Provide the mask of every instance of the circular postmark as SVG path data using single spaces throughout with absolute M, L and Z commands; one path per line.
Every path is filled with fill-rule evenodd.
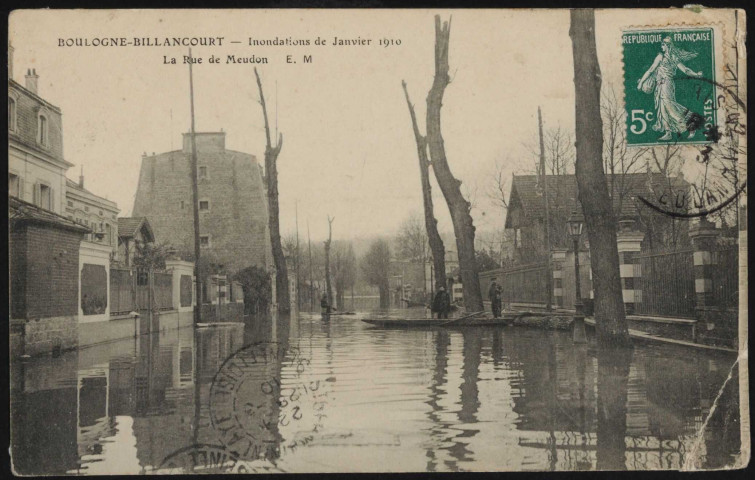
M 211 424 L 220 442 L 229 453 L 242 460 L 267 460 L 274 463 L 284 452 L 294 450 L 312 441 L 314 434 L 322 427 L 323 411 L 326 395 L 323 382 L 305 375 L 311 360 L 303 357 L 299 348 L 274 342 L 262 342 L 245 346 L 225 360 L 214 377 L 210 388 L 209 409 Z M 283 431 L 288 433 L 288 438 L 284 438 Z
M 224 446 L 207 444 L 194 444 L 175 451 L 166 457 L 157 468 L 156 473 L 176 474 L 195 473 L 211 474 L 216 473 L 243 473 L 247 472 L 245 465 L 239 462 L 239 458 L 234 454 L 228 451 Z
M 725 69 L 729 76 L 722 83 L 703 77 L 688 77 L 678 79 L 692 83 L 693 89 L 701 98 L 704 108 L 698 124 L 688 126 L 692 129 L 702 130 L 707 143 L 686 146 L 672 141 L 661 147 L 656 146 L 647 153 L 650 164 L 666 174 L 664 180 L 650 186 L 648 194 L 636 197 L 646 206 L 660 213 L 679 218 L 696 218 L 717 215 L 729 223 L 734 223 L 738 212 L 732 207 L 747 187 L 746 169 L 741 168 L 741 162 L 747 155 L 746 135 L 747 131 L 746 119 L 747 105 L 738 95 L 738 83 L 732 67 L 727 65 Z M 719 121 L 712 121 L 714 111 Z M 705 89 L 700 85 L 708 85 Z

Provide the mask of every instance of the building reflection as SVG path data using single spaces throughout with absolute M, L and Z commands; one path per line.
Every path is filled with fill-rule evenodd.
M 66 353 L 56 359 L 40 358 L 13 364 L 12 407 L 12 448 L 15 468 L 20 473 L 85 473 L 93 463 L 102 462 L 103 445 L 114 438 L 116 432 L 124 433 L 118 418 L 130 418 L 127 435 L 136 446 L 139 470 L 113 473 L 141 473 L 155 468 L 171 453 L 194 442 L 217 444 L 218 440 L 210 425 L 208 407 L 210 384 L 224 360 L 242 347 L 245 342 L 276 341 L 288 346 L 289 318 L 267 318 L 252 324 L 255 337 L 249 337 L 244 324 L 202 329 L 185 328 L 162 331 L 158 315 L 145 314 L 140 327 L 153 333 L 114 343 Z M 266 413 L 268 424 L 277 425 L 279 412 L 275 396 L 271 396 Z M 264 376 L 280 378 L 281 362 L 271 362 Z M 278 434 L 273 450 L 278 452 L 281 439 Z M 199 407 L 199 420 L 197 424 L 197 398 Z M 165 318 L 180 314 L 168 313 Z
M 519 450 L 515 454 L 534 458 L 535 468 L 560 470 L 680 468 L 688 461 L 697 437 L 715 401 L 716 408 L 706 426 L 694 465 L 700 468 L 719 468 L 731 464 L 740 442 L 737 371 L 718 397 L 733 360 L 686 351 L 636 346 L 633 353 L 609 352 L 572 344 L 567 333 L 521 329 L 437 329 L 410 347 L 427 346 L 432 354 L 423 409 L 429 440 L 423 447 L 427 471 L 474 469 L 484 455 L 474 448 L 485 437 L 480 431 L 493 425 L 487 418 L 500 413 L 484 403 L 493 395 L 506 396 L 506 413 L 513 411 Z M 108 468 L 125 468 L 111 473 L 147 473 L 157 468 L 169 454 L 195 443 L 217 444 L 221 441 L 210 423 L 209 404 L 211 382 L 225 360 L 244 346 L 257 342 L 277 342 L 287 348 L 290 342 L 308 351 L 303 355 L 313 360 L 312 370 L 322 367 L 322 377 L 335 378 L 344 367 L 339 360 L 339 340 L 353 331 L 346 320 L 302 322 L 282 315 L 244 319 L 243 324 L 194 330 L 187 328 L 162 331 L 160 316 L 142 319 L 142 326 L 153 334 L 64 354 L 56 358 L 38 358 L 11 364 L 11 445 L 15 470 L 21 474 L 92 473 Z M 268 395 L 263 417 L 270 429 L 271 452 L 279 452 L 286 442 L 287 429 L 277 427 L 281 409 Z M 271 362 L 250 375 L 261 378 L 282 378 L 288 375 L 282 362 Z M 108 450 L 134 457 L 127 465 L 108 466 Z M 386 337 L 372 336 L 370 342 L 388 341 Z M 313 347 L 313 336 L 323 344 Z M 275 463 L 279 453 L 267 456 Z

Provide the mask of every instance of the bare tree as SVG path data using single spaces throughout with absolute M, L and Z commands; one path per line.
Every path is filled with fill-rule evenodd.
M 506 165 L 512 162 L 507 158 L 504 160 L 496 159 L 493 169 L 488 176 L 487 194 L 487 198 L 493 202 L 497 206 L 501 208 L 504 218 L 508 209 L 508 200 L 510 192 L 510 184 L 507 188 L 506 175 Z
M 435 272 L 442 272 L 441 276 L 436 274 L 437 283 L 445 288 L 446 286 L 445 269 L 445 247 L 437 227 L 437 220 L 434 215 L 434 210 L 429 173 L 429 167 L 430 163 L 427 152 L 427 139 L 420 134 L 415 112 L 413 105 L 410 100 L 405 80 L 401 82 L 405 93 L 407 103 L 409 110 L 416 142 L 417 145 L 423 201 L 424 222 L 430 249 L 432 253 L 433 265 Z M 424 271 L 424 260 L 423 258 L 423 273 Z M 434 287 L 435 286 L 431 286 L 431 291 Z
M 576 174 L 580 201 L 584 213 L 590 247 L 595 303 L 595 314 L 597 338 L 600 345 L 631 345 L 626 322 L 619 271 L 619 262 L 616 238 L 616 223 L 608 192 L 608 188 L 602 163 L 603 137 L 600 106 L 601 74 L 596 51 L 594 9 L 572 9 L 570 13 L 571 23 L 569 32 L 573 46 L 575 97 Z
M 341 242 L 336 241 L 333 245 L 332 253 L 335 294 L 337 308 L 343 310 L 345 307 L 344 302 L 344 298 L 346 290 L 354 286 L 356 282 L 356 257 L 351 243 Z
M 389 282 L 390 250 L 388 243 L 382 239 L 378 239 L 371 244 L 369 249 L 360 263 L 366 281 L 371 285 L 378 287 L 380 298 L 380 308 L 388 308 L 390 299 Z
M 427 132 L 429 151 L 434 173 L 450 211 L 455 234 L 464 295 L 464 303 L 467 311 L 474 312 L 483 310 L 483 302 L 475 255 L 475 227 L 470 213 L 471 205 L 461 192 L 461 182 L 454 177 L 448 165 L 441 129 L 441 110 L 443 97 L 446 87 L 450 83 L 448 54 L 450 33 L 450 21 L 441 23 L 440 16 L 435 15 L 435 73 L 433 83 L 427 97 Z
M 565 175 L 570 174 L 574 171 L 575 157 L 574 136 L 567 130 L 559 125 L 554 128 L 544 129 L 543 140 L 546 174 L 551 175 Z M 542 175 L 540 156 L 540 145 L 539 135 L 536 135 L 530 143 L 524 143 L 525 148 L 533 155 L 533 170 L 535 174 Z
M 603 122 L 604 143 L 603 148 L 603 163 L 606 174 L 611 174 L 608 178 L 609 190 L 609 196 L 611 197 L 615 215 L 619 217 L 629 194 L 641 180 L 635 175 L 630 174 L 640 173 L 644 166 L 642 161 L 649 149 L 641 147 L 627 148 L 626 133 L 626 112 L 622 103 L 618 98 L 612 85 L 608 85 L 603 88 L 601 99 L 601 111 Z
M 280 132 L 276 145 L 272 147 L 270 129 L 263 90 L 260 77 L 256 68 L 254 70 L 259 91 L 260 101 L 264 118 L 266 137 L 265 160 L 265 168 L 268 203 L 269 227 L 271 246 L 276 272 L 276 299 L 279 309 L 284 312 L 290 311 L 290 304 L 287 267 L 281 242 L 280 229 L 277 172 L 277 159 L 282 148 L 283 138 Z
M 425 266 L 428 259 L 431 255 L 426 227 L 418 214 L 413 213 L 402 223 L 397 238 L 398 250 L 401 258 L 420 263 L 422 267 L 423 277 L 423 291 L 425 291 L 427 284 L 427 275 Z M 442 276 L 445 281 L 445 275 Z

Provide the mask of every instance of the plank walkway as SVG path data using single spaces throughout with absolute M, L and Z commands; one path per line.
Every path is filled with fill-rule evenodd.
M 650 334 L 636 330 L 629 329 L 629 333 L 630 337 L 645 341 L 651 341 L 701 349 L 723 352 L 730 353 L 738 353 L 738 350 L 729 348 L 702 344 L 680 340 L 672 339 Z M 585 318 L 585 324 L 594 327 L 596 321 L 592 318 Z

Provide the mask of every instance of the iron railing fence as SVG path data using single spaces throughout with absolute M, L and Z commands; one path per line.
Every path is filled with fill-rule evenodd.
M 643 315 L 695 318 L 695 308 L 696 304 L 693 253 L 692 248 L 674 251 L 662 252 L 650 252 L 636 255 L 634 266 L 635 313 Z
M 110 311 L 111 315 L 115 315 L 127 313 L 136 310 L 134 301 L 135 293 L 134 279 L 132 270 L 127 269 L 110 268 L 110 300 L 111 306 Z
M 154 280 L 153 281 L 154 297 L 155 307 L 160 310 L 169 310 L 173 309 L 172 290 L 172 274 L 168 273 L 154 272 L 153 275 Z
M 714 265 L 711 271 L 711 275 L 714 303 L 717 306 L 726 309 L 737 309 L 739 302 L 739 249 L 737 245 L 720 247 L 712 251 L 712 264 Z

